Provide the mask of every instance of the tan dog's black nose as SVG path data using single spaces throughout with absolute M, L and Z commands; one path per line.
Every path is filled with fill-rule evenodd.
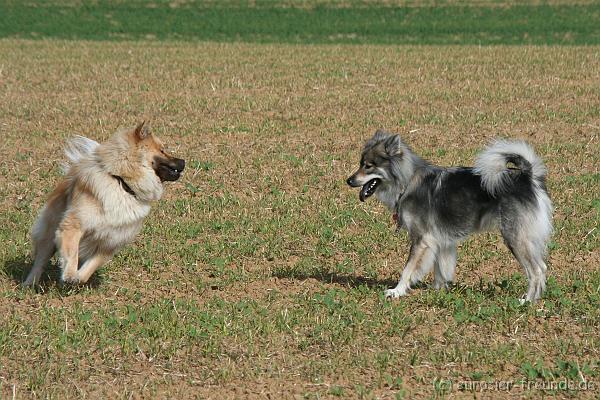
M 181 172 L 184 170 L 185 166 L 185 160 L 176 158 L 175 160 L 174 158 L 174 169 L 179 170 L 177 171 Z

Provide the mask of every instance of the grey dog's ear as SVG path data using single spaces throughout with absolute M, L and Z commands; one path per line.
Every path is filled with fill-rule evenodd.
M 391 136 L 391 134 L 382 129 L 378 129 L 374 134 L 372 138 L 373 141 L 378 142 L 383 141 L 386 139 Z
M 397 156 L 401 156 L 403 152 L 403 147 L 402 142 L 399 135 L 390 135 L 384 142 L 384 147 L 387 154 L 391 157 Z

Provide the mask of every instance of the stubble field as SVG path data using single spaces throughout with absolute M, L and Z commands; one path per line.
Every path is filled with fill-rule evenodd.
M 136 42 L 36 41 L 5 39 L 0 42 L 0 398 L 338 398 L 538 397 L 542 394 L 594 399 L 600 395 L 600 275 L 599 266 L 600 178 L 600 53 L 597 47 L 529 47 L 224 44 L 196 42 Z M 550 246 L 548 290 L 540 303 L 524 307 L 517 303 L 527 285 L 518 265 L 495 232 L 478 235 L 460 246 L 456 287 L 443 293 L 424 286 L 398 301 L 385 301 L 381 291 L 396 283 L 408 252 L 406 233 L 395 234 L 391 216 L 373 200 L 360 204 L 357 191 L 345 186 L 345 179 L 357 164 L 361 145 L 378 127 L 397 132 L 421 155 L 441 165 L 472 165 L 475 153 L 495 137 L 523 138 L 532 143 L 549 168 L 548 186 L 555 206 L 555 232 Z M 103 141 L 119 127 L 131 126 L 143 119 L 150 120 L 155 132 L 189 164 L 182 180 L 169 186 L 164 197 L 155 206 L 136 242 L 117 255 L 88 285 L 74 290 L 58 286 L 56 261 L 38 291 L 18 287 L 31 265 L 28 231 L 49 190 L 59 181 L 63 141 L 74 133 Z M 513 383 L 510 390 L 471 392 L 467 381 Z M 554 390 L 551 383 L 564 381 L 588 390 Z

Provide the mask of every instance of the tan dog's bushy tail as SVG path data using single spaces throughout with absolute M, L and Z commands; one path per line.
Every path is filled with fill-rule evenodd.
M 96 149 L 99 145 L 99 143 L 91 139 L 77 135 L 67 141 L 64 151 L 67 159 L 62 165 L 63 173 L 67 174 L 71 166 L 78 163 L 84 158 L 89 157 Z

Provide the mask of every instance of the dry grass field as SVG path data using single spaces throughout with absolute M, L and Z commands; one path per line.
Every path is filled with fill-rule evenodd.
M 600 51 L 598 47 L 527 47 L 226 44 L 141 41 L 137 42 L 34 41 L 2 39 L 0 51 L 0 398 L 215 398 L 522 398 L 557 397 L 592 398 L 600 397 L 600 259 L 598 226 L 600 221 Z M 495 137 L 523 138 L 533 144 L 549 168 L 548 184 L 555 207 L 548 290 L 540 303 L 521 307 L 516 299 L 525 291 L 525 278 L 497 233 L 480 234 L 460 246 L 456 287 L 443 293 L 424 286 L 398 301 L 385 301 L 382 290 L 396 283 L 408 251 L 406 233 L 395 234 L 390 214 L 374 201 L 359 203 L 357 191 L 345 186 L 345 179 L 356 166 L 362 142 L 380 126 L 399 133 L 420 154 L 441 165 L 471 165 L 476 152 Z M 146 118 L 174 151 L 189 162 L 184 178 L 168 187 L 164 198 L 155 206 L 138 240 L 119 254 L 86 286 L 72 290 L 58 286 L 56 261 L 39 290 L 23 290 L 18 286 L 31 265 L 28 231 L 46 196 L 60 178 L 61 147 L 68 136 L 79 133 L 102 141 L 118 128 L 134 124 Z M 469 387 L 469 382 L 490 382 L 490 386 Z M 566 381 L 571 388 L 551 386 Z

